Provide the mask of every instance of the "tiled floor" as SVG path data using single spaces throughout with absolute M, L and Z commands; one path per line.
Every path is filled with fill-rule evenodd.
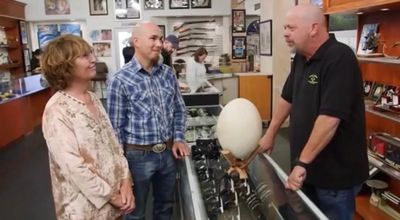
M 32 134 L 28 135 L 4 150 L 0 150 L 0 220 L 50 220 L 55 219 L 54 208 L 52 198 L 48 162 L 48 158 L 46 145 L 42 135 L 41 129 L 38 127 Z M 287 129 L 282 129 L 276 141 L 276 146 L 272 155 L 277 162 L 287 172 L 289 169 L 289 155 L 287 138 L 288 134 Z

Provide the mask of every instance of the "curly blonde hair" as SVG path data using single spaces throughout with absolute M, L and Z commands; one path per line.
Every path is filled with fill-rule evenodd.
M 72 35 L 63 35 L 48 43 L 45 47 L 40 61 L 44 76 L 48 82 L 51 87 L 57 90 L 63 90 L 69 86 L 73 78 L 72 74 L 74 70 L 74 62 L 78 57 L 86 55 L 92 53 L 92 47 L 84 40 L 80 37 Z

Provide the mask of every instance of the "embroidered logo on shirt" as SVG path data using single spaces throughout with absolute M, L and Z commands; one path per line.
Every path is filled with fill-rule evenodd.
M 315 74 L 310 74 L 308 77 L 308 81 L 306 81 L 310 84 L 314 84 L 312 85 L 317 84 L 318 84 L 318 76 Z

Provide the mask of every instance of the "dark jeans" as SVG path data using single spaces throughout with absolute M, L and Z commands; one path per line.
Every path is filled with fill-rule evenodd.
M 320 209 L 330 220 L 352 220 L 355 210 L 355 197 L 361 189 L 362 185 L 358 185 L 347 189 L 335 190 L 318 188 L 308 184 L 305 184 L 302 190 Z
M 129 220 L 139 220 L 145 219 L 145 211 L 150 185 L 153 187 L 153 220 L 170 220 L 172 216 L 172 210 L 174 203 L 174 198 L 176 179 L 176 165 L 171 150 L 168 149 L 161 153 L 156 153 L 149 151 L 136 150 L 127 148 L 126 151 L 126 157 L 128 161 L 134 184 L 133 189 L 136 207 L 133 212 L 123 218 Z

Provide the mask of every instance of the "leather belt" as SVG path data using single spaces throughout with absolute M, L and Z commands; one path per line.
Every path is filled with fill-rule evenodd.
M 163 143 L 160 143 L 148 145 L 127 144 L 124 145 L 128 148 L 129 148 L 137 150 L 150 151 L 154 152 L 155 153 L 161 153 L 165 151 L 167 147 L 170 148 L 172 148 L 173 143 L 172 140 L 169 140 Z

